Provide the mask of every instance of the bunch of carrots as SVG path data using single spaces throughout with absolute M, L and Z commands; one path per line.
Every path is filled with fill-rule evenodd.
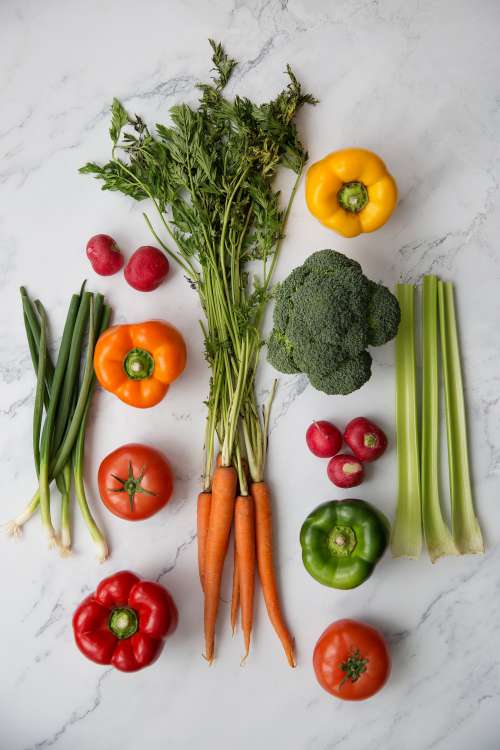
M 119 191 L 136 200 L 149 200 L 161 229 L 157 230 L 147 213 L 143 216 L 156 241 L 182 269 L 191 287 L 197 291 L 205 319 L 200 321 L 205 343 L 205 356 L 211 371 L 202 488 L 198 503 L 199 565 L 205 600 L 205 657 L 212 662 L 222 574 L 234 520 L 235 540 L 235 566 L 232 617 L 234 624 L 239 605 L 247 655 L 252 631 L 255 569 L 257 565 L 269 616 L 283 644 L 289 663 L 294 666 L 293 640 L 281 614 L 273 560 L 271 498 L 264 478 L 270 410 L 274 389 L 262 414 L 256 402 L 255 381 L 262 341 L 261 330 L 265 310 L 272 294 L 271 284 L 289 212 L 307 156 L 296 129 L 295 116 L 303 104 L 315 104 L 315 98 L 303 92 L 291 69 L 287 67 L 289 83 L 273 100 L 259 104 L 238 95 L 231 102 L 222 95 L 236 65 L 219 44 L 210 39 L 214 75 L 211 83 L 198 83 L 201 95 L 197 108 L 182 103 L 171 108 L 169 125 L 158 124 L 152 132 L 140 116 L 129 114 L 117 100 L 113 101 L 110 134 L 112 146 L 111 160 L 102 166 L 91 161 L 79 170 L 102 181 L 104 190 Z M 273 181 L 280 165 L 297 174 L 285 209 Z
M 270 491 L 263 474 L 267 447 L 270 409 L 275 389 L 275 383 L 264 411 L 263 424 L 257 419 L 257 456 L 251 439 L 247 421 L 243 418 L 242 429 L 247 458 L 241 458 L 240 446 L 236 447 L 236 466 L 230 464 L 224 451 L 218 455 L 210 486 L 199 493 L 197 508 L 198 554 L 199 577 L 205 598 L 204 620 L 205 630 L 205 658 L 211 663 L 214 657 L 215 628 L 220 598 L 221 581 L 232 528 L 234 525 L 234 563 L 231 608 L 231 624 L 234 634 L 240 610 L 245 649 L 243 660 L 249 655 L 254 611 L 255 571 L 257 567 L 269 618 L 282 644 L 290 666 L 295 667 L 294 642 L 283 617 L 277 585 L 273 554 L 272 510 Z

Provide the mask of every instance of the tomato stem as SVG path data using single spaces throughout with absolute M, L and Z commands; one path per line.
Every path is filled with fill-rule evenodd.
M 146 470 L 146 466 L 143 466 L 138 477 L 134 478 L 132 462 L 129 460 L 128 475 L 126 479 L 121 478 L 115 474 L 110 475 L 123 486 L 116 488 L 109 488 L 109 491 L 117 493 L 125 492 L 129 495 L 130 511 L 134 513 L 134 503 L 136 494 L 145 494 L 153 496 L 158 494 L 141 486 Z
M 366 671 L 369 660 L 362 657 L 359 649 L 355 649 L 351 654 L 340 666 L 341 670 L 345 673 L 339 685 L 339 689 L 348 681 L 355 683 Z

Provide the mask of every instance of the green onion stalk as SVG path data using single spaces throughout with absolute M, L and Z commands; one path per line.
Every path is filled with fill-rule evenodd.
M 73 452 L 73 472 L 75 492 L 80 511 L 96 548 L 98 560 L 101 562 L 105 561 L 109 555 L 109 550 L 106 538 L 94 519 L 88 504 L 86 494 L 84 480 L 84 458 L 86 429 L 92 400 L 92 394 L 95 384 L 95 374 L 93 374 L 92 380 L 87 401 L 81 422 Z M 109 325 L 111 311 L 109 307 L 105 304 L 102 316 L 102 320 L 100 330 L 104 331 Z
M 61 495 L 61 521 L 60 544 L 60 552 L 61 556 L 67 556 L 71 554 L 72 539 L 71 538 L 71 495 L 72 475 L 69 461 L 65 466 L 61 474 L 56 477 L 56 482 Z
M 77 294 L 71 300 L 69 313 L 66 321 L 55 367 L 51 390 L 50 400 L 46 416 L 41 443 L 39 482 L 40 506 L 42 524 L 48 539 L 49 547 L 57 546 L 57 536 L 52 523 L 50 507 L 50 491 L 49 486 L 52 478 L 50 474 L 55 438 L 56 419 L 58 415 L 57 411 L 60 395 L 63 387 L 65 374 L 69 358 L 73 334 L 80 304 L 80 298 Z M 62 464 L 61 469 L 65 466 Z

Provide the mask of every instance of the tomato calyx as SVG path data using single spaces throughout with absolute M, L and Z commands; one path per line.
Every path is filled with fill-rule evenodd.
M 366 671 L 369 660 L 367 658 L 363 658 L 359 650 L 360 649 L 355 649 L 348 657 L 345 661 L 340 664 L 340 669 L 345 673 L 339 685 L 340 689 L 345 683 L 349 681 L 353 683 L 357 682 Z
M 134 502 L 136 494 L 145 494 L 154 496 L 158 493 L 145 489 L 142 485 L 146 470 L 146 466 L 143 466 L 138 476 L 139 477 L 134 477 L 132 461 L 129 461 L 128 474 L 127 478 L 124 479 L 115 474 L 110 475 L 123 486 L 116 488 L 109 488 L 109 492 L 120 493 L 127 493 L 129 497 L 130 511 L 134 513 Z

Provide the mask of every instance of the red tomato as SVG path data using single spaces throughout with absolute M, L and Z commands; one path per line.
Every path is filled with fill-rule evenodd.
M 171 497 L 173 489 L 173 480 L 171 468 L 165 457 L 155 449 L 145 445 L 131 443 L 120 447 L 105 457 L 99 468 L 98 475 L 99 491 L 103 502 L 110 511 L 121 518 L 136 521 L 150 517 L 164 507 Z
M 376 629 L 363 623 L 348 619 L 342 619 L 331 624 L 323 633 L 316 644 L 313 656 L 313 665 L 318 682 L 329 693 L 340 699 L 354 701 L 363 700 L 370 697 L 380 690 L 386 682 L 390 673 L 390 656 L 384 639 Z

